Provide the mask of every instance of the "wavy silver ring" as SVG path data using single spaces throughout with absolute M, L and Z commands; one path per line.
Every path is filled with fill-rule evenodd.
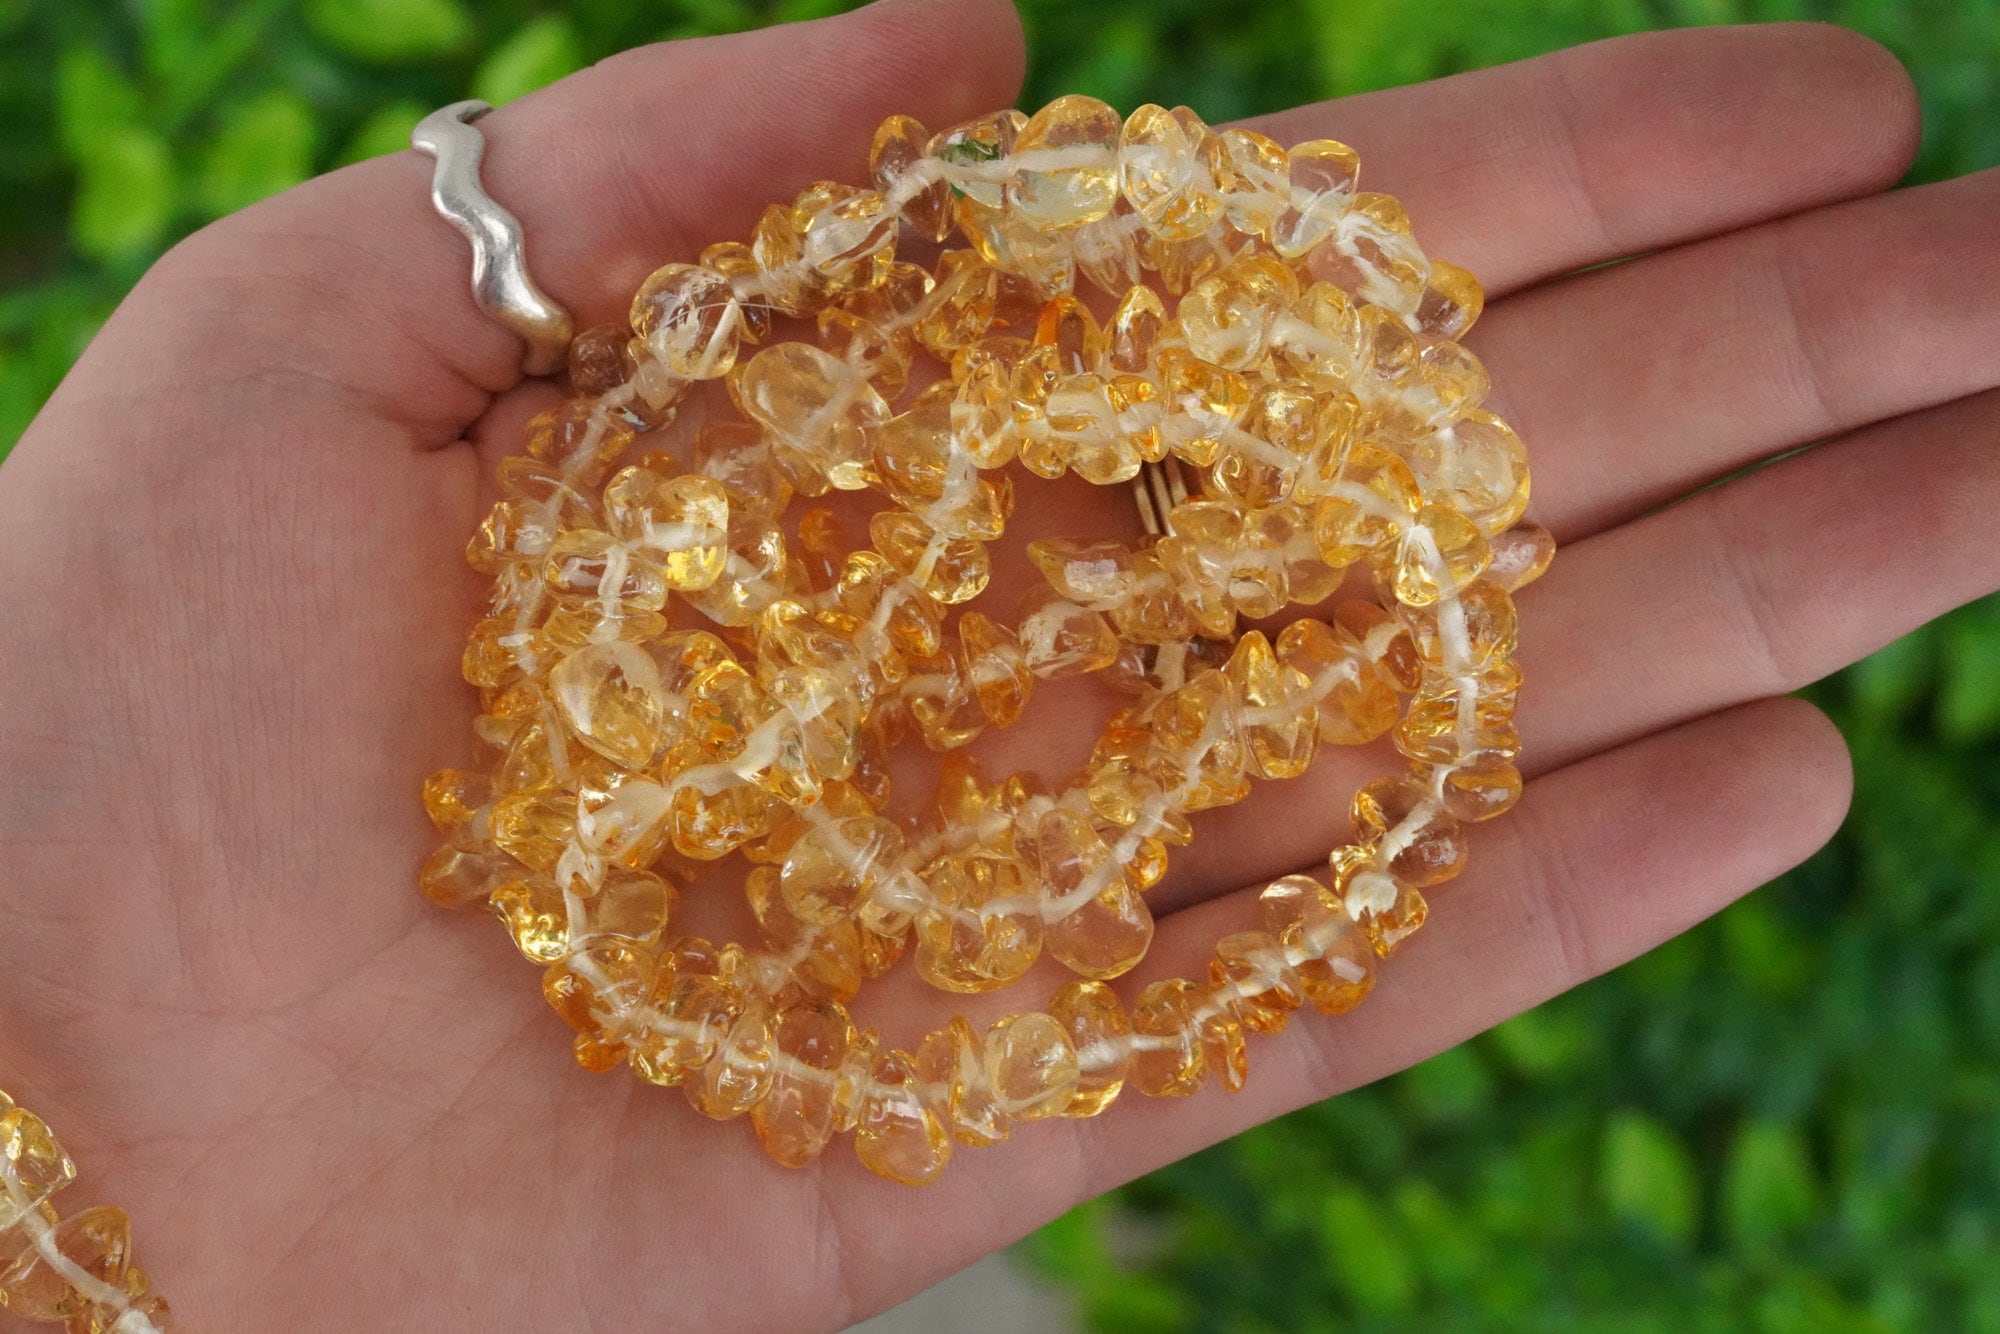
M 521 336 L 528 344 L 523 366 L 528 375 L 548 375 L 564 365 L 575 328 L 569 312 L 540 289 L 527 271 L 523 232 L 517 219 L 487 194 L 479 177 L 485 139 L 472 123 L 493 109 L 485 101 L 467 100 L 450 104 L 426 116 L 412 131 L 411 144 L 418 151 L 435 159 L 431 196 L 436 209 L 470 241 L 473 252 L 471 291 L 484 312 Z

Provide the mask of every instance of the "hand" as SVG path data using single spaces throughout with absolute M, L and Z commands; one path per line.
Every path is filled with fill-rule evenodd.
M 886 1306 L 1097 1192 L 1286 1110 L 1402 1068 L 1647 949 L 1809 855 L 1840 822 L 1850 788 L 1842 741 L 1818 711 L 1782 695 L 2000 583 L 1990 438 L 2000 423 L 1999 177 L 1886 193 L 1914 153 L 1918 115 L 1906 76 L 1882 50 L 1834 28 L 1789 26 L 1640 36 L 1421 86 L 1292 110 L 1259 124 L 1282 142 L 1337 136 L 1360 149 L 1366 182 L 1407 201 L 1426 250 L 1477 272 L 1492 302 L 1473 340 L 1534 457 L 1536 516 L 1567 545 L 1550 575 L 1522 596 L 1529 793 L 1514 816 L 1479 828 L 1472 868 L 1359 1011 L 1256 1042 L 1248 1090 L 1163 1103 L 1130 1096 L 1100 1120 L 1026 1125 L 1002 1149 L 961 1152 L 940 1183 L 917 1193 L 868 1176 L 841 1144 L 800 1173 L 769 1164 L 743 1124 L 716 1124 L 625 1074 L 589 1077 L 501 931 L 425 903 L 413 875 L 435 840 L 415 802 L 425 772 L 478 757 L 456 656 L 482 590 L 458 554 L 486 505 L 491 466 L 553 390 L 518 380 L 519 345 L 471 307 L 464 244 L 428 209 L 428 162 L 400 153 L 318 179 L 193 236 L 146 275 L 0 470 L 0 900 L 0 1079 L 55 1126 L 83 1167 L 62 1206 L 114 1200 L 135 1215 L 135 1252 L 193 1328 L 830 1328 Z M 1022 57 L 1016 19 L 1001 0 L 895 0 L 834 20 L 627 53 L 488 119 L 488 186 L 525 222 L 537 277 L 589 323 L 613 317 L 652 266 L 748 230 L 758 208 L 822 174 L 855 181 L 872 126 L 900 109 L 936 128 L 1013 100 Z M 1343 833 L 1346 794 L 1370 769 L 1335 762 L 1211 819 L 1154 898 L 1161 933 L 1138 978 L 1189 972 L 1271 876 L 1314 864 Z M 1125 495 L 1053 486 L 1050 526 L 1111 533 L 1134 524 Z M 891 1040 L 934 1025 L 958 999 L 900 986 Z M 1020 755 L 1100 699 L 1031 708 Z M 1719 477 L 1826 438 L 1833 442 L 1658 510 Z

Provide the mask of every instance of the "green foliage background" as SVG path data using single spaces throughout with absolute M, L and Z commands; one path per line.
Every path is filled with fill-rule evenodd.
M 1104 1330 L 2000 1330 L 2000 605 L 1989 600 L 1926 629 L 1813 691 L 1845 729 L 1858 761 L 1856 812 L 1834 845 L 1805 868 L 1640 961 L 1409 1072 L 1238 1138 L 1067 1216 L 1027 1243 L 1039 1264 L 1078 1293 L 1089 1325 Z M 504 101 L 624 45 L 833 12 L 829 0 L 0 0 L 0 453 L 16 437 L 104 315 L 163 246 L 202 223 L 335 164 L 399 147 L 423 110 L 468 94 Z M 1485 65 L 1621 32 L 1679 24 L 1812 17 L 1847 23 L 1891 45 L 1916 74 L 1928 116 L 1919 179 L 2000 163 L 2000 0 L 1023 0 L 1033 46 L 1027 106 L 1061 91 L 1089 91 L 1122 106 L 1186 101 L 1214 120 Z

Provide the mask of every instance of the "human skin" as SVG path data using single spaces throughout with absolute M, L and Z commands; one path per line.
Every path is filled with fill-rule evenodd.
M 1472 863 L 1361 1009 L 1255 1041 L 1248 1089 L 1165 1101 L 1126 1097 L 1098 1120 L 1035 1123 L 917 1192 L 869 1176 L 841 1143 L 804 1171 L 770 1164 L 743 1123 L 716 1124 L 625 1074 L 588 1076 L 503 932 L 424 902 L 412 881 L 435 839 L 415 801 L 427 771 L 478 761 L 456 658 L 483 589 L 458 554 L 488 501 L 491 466 L 553 390 L 519 379 L 520 344 L 471 306 L 463 242 L 428 207 L 428 163 L 403 152 L 313 181 L 203 230 L 161 260 L 102 329 L 0 472 L 0 1082 L 54 1125 L 84 1173 L 57 1203 L 120 1202 L 133 1214 L 136 1253 L 191 1329 L 831 1329 L 889 1305 L 1094 1194 L 1273 1116 L 1412 1064 L 1663 941 L 1811 854 L 1840 823 L 1850 793 L 1846 751 L 1826 718 L 1788 693 L 2000 583 L 1994 431 L 2000 424 L 2000 176 L 1893 191 L 1917 145 L 1917 102 L 1893 58 L 1850 32 L 1804 25 L 1636 36 L 1439 82 L 1291 110 L 1256 123 L 1283 143 L 1334 136 L 1359 149 L 1366 184 L 1407 202 L 1426 250 L 1478 273 L 1491 303 L 1469 342 L 1493 370 L 1496 407 L 1530 443 L 1537 518 L 1565 545 L 1551 574 L 1521 595 L 1527 794 L 1514 814 L 1474 831 Z M 872 126 L 896 110 L 936 127 L 1015 101 L 1022 57 L 1017 19 L 1003 0 L 890 0 L 842 18 L 629 52 L 492 114 L 486 182 L 525 224 L 539 281 L 589 323 L 615 317 L 651 268 L 748 230 L 759 208 L 820 176 L 860 181 Z M 1205 821 L 1154 899 L 1160 935 L 1130 984 L 1199 970 L 1216 937 L 1252 923 L 1256 889 L 1342 841 L 1346 795 L 1369 771 L 1344 756 Z M 1072 533 L 1132 531 L 1125 494 L 1056 486 L 1036 522 Z M 905 1037 L 953 1013 L 956 997 L 891 985 Z M 1093 725 L 1074 694 L 1020 724 L 1027 738 Z M 1814 441 L 1830 442 L 1694 495 L 1713 480 Z

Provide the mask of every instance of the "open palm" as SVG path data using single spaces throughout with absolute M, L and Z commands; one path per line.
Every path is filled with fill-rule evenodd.
M 2000 583 L 1992 441 L 2000 426 L 2000 177 L 1884 194 L 1914 153 L 1917 111 L 1906 78 L 1883 51 L 1836 29 L 1790 26 L 1634 37 L 1458 79 L 1284 112 L 1259 126 L 1282 142 L 1335 136 L 1359 148 L 1369 185 L 1407 200 L 1426 249 L 1478 272 L 1492 302 L 1472 340 L 1535 457 L 1535 516 L 1569 549 L 1522 603 L 1530 793 L 1515 816 L 1478 830 L 1473 868 L 1354 1016 L 1304 1020 L 1255 1048 L 1249 1089 L 1166 1104 L 1128 1098 L 1098 1121 L 1038 1123 L 916 1193 L 871 1177 L 842 1151 L 799 1173 L 770 1165 L 741 1124 L 717 1125 L 630 1077 L 586 1075 L 502 932 L 423 902 L 413 872 L 435 840 L 414 802 L 424 773 L 475 756 L 456 655 L 481 591 L 457 555 L 483 508 L 492 457 L 553 390 L 518 382 L 519 346 L 470 306 L 462 245 L 427 208 L 428 164 L 402 153 L 319 179 L 204 231 L 161 262 L 108 324 L 0 472 L 0 1081 L 50 1120 L 83 1164 L 82 1194 L 131 1208 L 139 1257 L 195 1328 L 829 1328 L 883 1307 L 1094 1193 L 1280 1112 L 1406 1066 L 1667 938 L 1811 853 L 1839 823 L 1849 790 L 1844 748 L 1821 714 L 1779 696 Z M 840 19 L 627 53 L 492 116 L 487 182 L 527 225 L 539 279 L 589 322 L 611 317 L 650 268 L 747 230 L 758 208 L 820 175 L 856 180 L 872 125 L 898 109 L 937 126 L 1013 101 L 1022 55 L 1005 0 L 893 0 Z M 1188 971 L 1267 879 L 1323 857 L 1360 769 L 1335 765 L 1214 817 L 1153 898 L 1162 931 L 1140 978 Z M 1061 528 L 1129 528 L 1124 498 L 1060 491 Z M 912 1034 L 947 1012 L 948 998 L 906 987 Z M 1819 439 L 1832 442 L 1660 509 L 1715 479 Z M 1065 726 L 1060 710 L 1031 712 L 1018 740 Z

